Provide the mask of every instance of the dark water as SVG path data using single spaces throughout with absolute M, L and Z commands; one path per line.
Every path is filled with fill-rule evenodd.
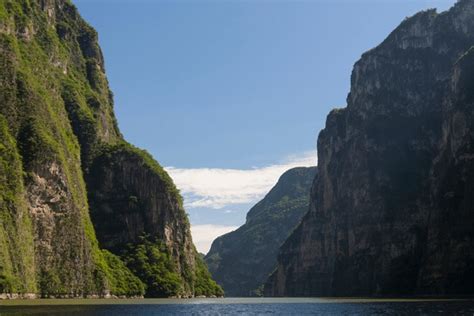
M 219 300 L 194 300 L 190 301 L 154 300 L 141 300 L 125 302 L 117 301 L 112 302 L 80 300 L 67 302 L 66 306 L 64 301 L 43 301 L 38 303 L 30 301 L 20 302 L 0 302 L 0 316 L 9 315 L 51 315 L 55 316 L 70 315 L 102 316 L 141 315 L 145 316 L 154 315 L 469 315 L 474 316 L 474 300 L 425 301 L 413 300 L 408 301 L 398 300 L 364 300 L 348 299 L 344 300 L 310 299 L 221 299 Z

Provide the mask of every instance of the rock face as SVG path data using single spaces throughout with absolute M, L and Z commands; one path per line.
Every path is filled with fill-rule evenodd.
M 280 178 L 278 182 L 267 195 L 248 212 L 245 224 L 235 231 L 222 236 L 216 239 L 205 259 L 214 278 L 224 289 L 227 296 L 252 296 L 261 295 L 261 288 L 270 274 L 275 269 L 278 249 L 294 229 L 308 210 L 309 198 L 309 191 L 316 174 L 316 167 L 306 168 L 302 167 L 292 169 L 284 173 Z
M 100 245 L 117 254 L 121 254 L 128 244 L 139 244 L 143 236 L 149 236 L 164 242 L 174 261 L 175 266 L 172 270 L 178 272 L 179 276 L 183 278 L 183 289 L 178 293 L 169 293 L 193 297 L 194 273 L 196 269 L 196 251 L 192 242 L 189 223 L 183 207 L 181 198 L 171 179 L 166 173 L 147 153 L 126 144 L 121 145 L 104 148 L 101 153 L 97 155 L 90 167 L 86 178 L 89 189 L 91 215 Z
M 98 45 L 96 33 L 81 17 L 69 0 L 6 0 L 0 2 L 0 269 L 0 293 L 36 293 L 43 296 L 132 295 L 143 295 L 145 282 L 149 290 L 153 285 L 147 280 L 139 280 L 116 255 L 121 255 L 125 244 L 129 244 L 127 262 L 134 260 L 134 247 L 145 237 L 159 245 L 140 258 L 151 258 L 152 254 L 170 259 L 165 268 L 152 270 L 164 284 L 170 274 L 173 278 L 175 295 L 191 296 L 206 291 L 218 294 L 220 290 L 210 278 L 192 243 L 188 221 L 181 203 L 181 197 L 168 175 L 149 155 L 125 142 L 114 118 L 113 99 L 106 80 L 103 56 Z M 141 266 L 134 265 L 134 273 L 139 274 Z M 100 248 L 109 249 L 113 254 Z
M 399 294 L 474 294 L 474 202 L 472 194 L 474 187 L 474 141 L 473 116 L 474 60 L 471 48 L 474 44 L 474 1 L 462 0 L 447 12 L 438 14 L 433 10 L 421 12 L 406 20 L 379 46 L 364 54 L 354 67 L 346 108 L 332 111 L 328 116 L 325 129 L 319 134 L 318 145 L 319 176 L 312 189 L 310 210 L 300 225 L 282 247 L 278 259 L 278 267 L 266 283 L 265 294 L 271 296 L 338 296 Z

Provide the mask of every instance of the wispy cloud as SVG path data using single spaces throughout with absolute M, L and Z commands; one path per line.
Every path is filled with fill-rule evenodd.
M 237 226 L 228 226 L 218 225 L 207 224 L 203 225 L 191 225 L 191 232 L 193 237 L 193 241 L 196 246 L 197 250 L 202 253 L 207 254 L 211 246 L 214 239 L 218 237 L 234 230 L 238 228 Z
M 271 188 L 275 184 L 282 173 L 291 168 L 299 166 L 313 166 L 317 164 L 317 156 L 315 151 L 312 151 L 290 157 L 281 163 L 271 165 L 260 168 L 244 169 L 233 169 L 201 168 L 191 169 L 168 167 L 166 169 L 170 174 L 177 186 L 183 194 L 185 199 L 185 207 L 189 208 L 206 207 L 216 209 L 221 209 L 229 205 L 241 204 L 255 202 L 262 198 Z

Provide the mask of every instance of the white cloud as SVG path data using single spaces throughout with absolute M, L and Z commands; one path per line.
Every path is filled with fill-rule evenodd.
M 185 207 L 189 208 L 206 207 L 216 209 L 221 209 L 227 206 L 231 205 L 256 202 L 264 196 L 276 183 L 279 177 L 286 171 L 294 167 L 303 166 L 313 166 L 317 164 L 317 156 L 315 150 L 298 155 L 291 156 L 284 162 L 259 168 L 247 169 L 233 169 L 201 168 L 191 169 L 168 167 L 166 169 L 169 173 L 177 186 L 181 191 L 185 199 Z
M 191 231 L 193 239 L 194 244 L 195 244 L 198 251 L 205 254 L 208 252 L 214 239 L 218 237 L 234 230 L 238 228 L 237 226 L 227 226 L 219 225 L 206 224 L 202 225 L 191 225 Z

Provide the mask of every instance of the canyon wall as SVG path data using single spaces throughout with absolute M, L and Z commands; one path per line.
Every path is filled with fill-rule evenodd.
M 447 12 L 439 13 L 433 10 L 421 12 L 405 20 L 380 45 L 364 54 L 354 67 L 346 108 L 334 110 L 328 116 L 325 129 L 320 133 L 318 140 L 318 178 L 312 189 L 309 212 L 280 250 L 277 269 L 266 283 L 265 294 L 271 296 L 339 296 L 428 294 L 432 295 L 469 294 L 474 293 L 474 201 L 472 195 L 474 183 L 473 103 L 474 69 L 472 47 L 474 43 L 474 1 L 462 0 Z

